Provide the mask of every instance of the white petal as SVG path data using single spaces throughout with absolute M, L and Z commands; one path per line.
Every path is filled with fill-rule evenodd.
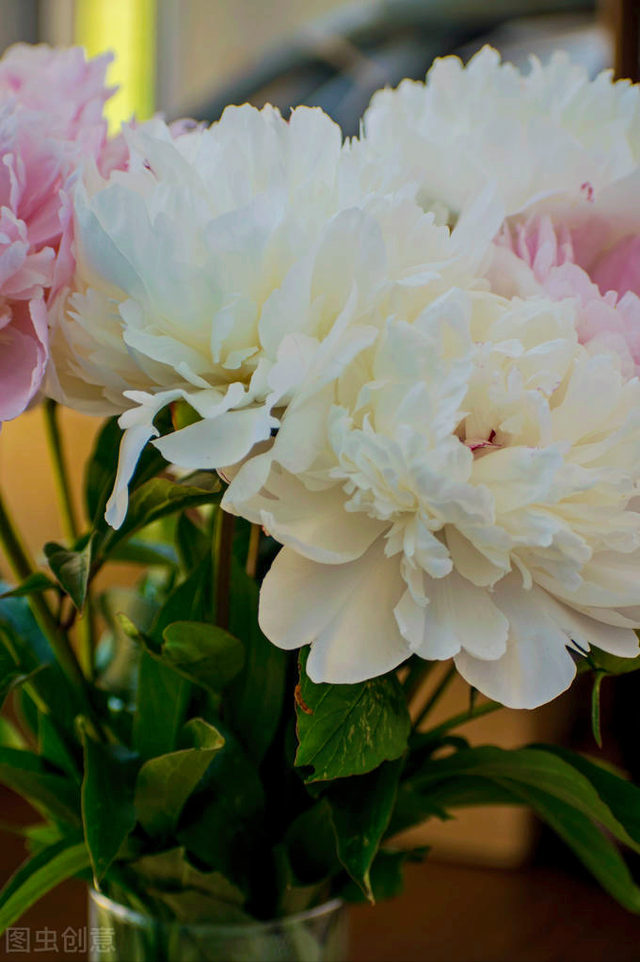
M 640 653 L 640 649 L 636 632 L 630 628 L 612 625 L 599 620 L 596 616 L 592 617 L 561 604 L 556 604 L 554 617 L 557 621 L 567 632 L 571 638 L 575 642 L 584 650 L 588 650 L 589 646 L 593 645 L 614 655 L 631 658 L 635 657 Z M 609 612 L 604 610 L 605 617 Z
M 276 487 L 278 500 L 254 498 L 254 504 L 261 500 L 263 506 L 259 508 L 259 520 L 268 532 L 280 542 L 291 547 L 306 557 L 322 563 L 334 564 L 352 561 L 360 557 L 388 526 L 383 522 L 377 522 L 360 513 L 349 513 L 344 510 L 345 497 L 340 487 L 336 485 L 324 491 L 309 492 L 295 477 L 282 472 L 281 485 Z M 273 491 L 273 487 L 267 482 L 267 491 Z M 274 470 L 271 476 L 277 478 L 278 472 Z
M 505 574 L 505 569 L 499 567 L 491 561 L 456 528 L 452 525 L 446 525 L 446 532 L 447 544 L 455 567 L 463 577 L 478 587 L 486 587 L 491 586 Z
M 398 630 L 393 611 L 404 588 L 397 561 L 385 559 L 381 538 L 361 559 L 341 565 L 321 565 L 303 558 L 286 548 L 281 551 L 264 581 L 261 590 L 259 620 L 265 635 L 279 647 L 293 649 L 312 642 L 307 670 L 314 682 L 353 683 L 381 675 L 393 669 L 409 656 L 410 650 Z
M 567 649 L 570 639 L 567 633 L 554 619 L 553 606 L 547 604 L 548 595 L 535 587 L 528 592 L 520 587 L 515 577 L 501 582 L 495 593 L 494 601 L 509 618 L 510 631 L 505 654 L 495 661 L 482 660 L 463 650 L 455 658 L 456 666 L 467 682 L 489 697 L 511 708 L 535 708 L 553 699 L 570 686 L 576 671 L 574 662 Z
M 295 549 L 299 554 L 321 563 L 334 564 L 351 561 L 361 556 L 389 525 L 375 521 L 360 513 L 345 512 L 345 494 L 336 482 L 324 490 L 310 491 L 298 478 L 271 461 L 273 449 L 256 458 L 250 458 L 232 481 L 223 502 L 225 508 L 263 526 L 278 541 Z M 261 489 L 254 491 L 255 485 L 262 479 Z
M 495 660 L 505 652 L 509 625 L 508 620 L 494 604 L 488 591 L 476 587 L 455 572 L 441 579 L 425 578 L 425 592 L 430 602 L 422 609 L 407 597 L 408 591 L 396 609 L 396 615 L 402 634 L 410 643 L 416 654 L 428 660 L 437 659 L 444 660 L 458 653 L 462 647 L 475 656 L 484 660 Z
M 265 408 L 249 408 L 238 411 L 227 412 L 211 420 L 205 419 L 153 442 L 167 461 L 187 469 L 217 469 L 237 462 L 244 458 L 256 443 L 269 437 L 273 420 L 268 414 Z
M 140 456 L 149 439 L 158 435 L 157 429 L 149 422 L 145 422 L 126 429 L 121 440 L 116 478 L 113 491 L 106 505 L 105 516 L 106 522 L 116 529 L 120 528 L 125 519 L 128 506 L 128 485 L 133 475 Z

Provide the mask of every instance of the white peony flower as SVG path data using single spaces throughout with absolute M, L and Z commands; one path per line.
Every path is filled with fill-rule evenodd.
M 489 275 L 493 290 L 506 296 L 544 295 L 556 300 L 573 297 L 578 307 L 576 323 L 581 343 L 593 342 L 619 353 L 626 373 L 640 373 L 640 88 L 625 81 L 613 82 L 611 70 L 590 81 L 583 67 L 572 64 L 566 54 L 557 53 L 545 67 L 532 58 L 531 71 L 526 77 L 510 64 L 501 64 L 498 52 L 486 47 L 464 67 L 455 56 L 436 61 L 424 84 L 405 81 L 396 89 L 376 93 L 364 119 L 365 139 L 353 150 L 364 156 L 370 183 L 384 190 L 399 190 L 439 213 L 442 222 L 453 222 L 478 191 L 493 183 L 506 215 Z
M 174 137 L 160 122 L 127 133 L 131 157 L 129 170 L 103 178 L 88 170 L 75 196 L 76 273 L 72 289 L 61 296 L 53 338 L 50 393 L 65 404 L 98 414 L 121 414 L 120 425 L 125 429 L 115 490 L 106 517 L 117 528 L 123 521 L 127 505 L 127 485 L 143 446 L 159 433 L 152 422 L 160 409 L 177 400 L 187 401 L 201 420 L 154 442 L 168 461 L 185 468 L 218 468 L 238 461 L 271 434 L 317 352 L 322 348 L 326 378 L 333 378 L 359 349 L 376 335 L 367 316 L 380 289 L 398 281 L 417 298 L 421 289 L 439 277 L 442 289 L 477 272 L 501 217 L 486 193 L 453 236 L 410 200 L 369 198 L 357 178 L 357 163 L 342 149 L 340 129 L 318 109 L 298 108 L 286 122 L 274 108 L 228 108 L 219 123 Z
M 577 341 L 573 303 L 535 299 L 511 302 L 488 292 L 449 290 L 430 300 L 423 294 L 423 309 L 388 311 L 376 339 L 331 381 L 314 368 L 284 415 L 278 436 L 239 469 L 225 497 L 224 506 L 261 524 L 284 545 L 262 587 L 260 620 L 267 637 L 284 649 L 312 643 L 307 669 L 313 681 L 352 683 L 388 672 L 414 653 L 426 659 L 453 659 L 462 675 L 485 694 L 511 707 L 532 708 L 553 698 L 571 684 L 576 668 L 570 652 L 596 647 L 630 658 L 639 652 L 633 627 L 640 623 L 637 573 L 640 560 L 640 515 L 628 507 L 640 479 L 640 382 L 623 378 L 616 355 L 592 354 Z
M 451 221 L 488 182 L 495 183 L 507 216 L 525 210 L 535 202 L 561 194 L 587 200 L 604 187 L 634 172 L 640 159 L 640 90 L 625 81 L 612 84 L 612 71 L 603 71 L 594 81 L 564 53 L 557 53 L 545 67 L 532 56 L 530 73 L 525 77 L 510 63 L 501 63 L 498 51 L 486 46 L 464 66 L 458 57 L 437 58 L 424 83 L 404 79 L 396 90 L 384 89 L 375 93 L 363 120 L 365 149 L 372 168 L 377 165 L 384 187 L 406 190 L 409 183 L 424 206 L 444 205 Z

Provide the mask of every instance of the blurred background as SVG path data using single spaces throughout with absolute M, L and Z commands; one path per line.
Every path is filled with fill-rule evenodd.
M 619 75 L 637 75 L 637 37 L 623 29 L 620 11 L 639 18 L 639 0 L 356 0 L 0 0 L 0 51 L 18 41 L 84 45 L 92 55 L 111 48 L 117 56 L 108 79 L 121 88 L 107 108 L 113 130 L 134 114 L 142 120 L 158 110 L 171 119 L 188 116 L 215 121 L 228 103 L 273 103 L 283 110 L 299 103 L 322 106 L 341 126 L 346 135 L 354 134 L 373 90 L 407 76 L 422 79 L 435 57 L 455 53 L 466 59 L 488 41 L 525 70 L 531 52 L 546 60 L 555 49 L 565 49 L 593 75 L 614 63 L 617 49 Z M 453 821 L 424 826 L 417 840 L 433 847 L 426 866 L 413 868 L 409 894 L 369 915 L 366 909 L 355 912 L 353 958 L 372 961 L 379 959 L 579 959 L 639 960 L 640 923 L 614 906 L 525 812 L 504 807 L 463 812 Z M 0 437 L 0 481 L 32 551 L 61 536 L 40 413 L 38 408 L 5 426 Z M 507 747 L 551 739 L 591 752 L 597 751 L 590 732 L 588 680 L 538 712 L 504 712 L 476 721 L 468 733 L 473 742 L 495 742 Z M 625 676 L 602 687 L 605 755 L 640 779 L 637 748 L 639 687 L 635 676 Z M 83 464 L 99 424 L 72 412 L 63 412 L 63 430 L 79 491 Z M 71 884 L 36 908 L 41 924 L 82 924 L 82 891 Z M 0 833 L 0 884 L 21 859 L 20 845 Z M 451 689 L 440 710 L 445 718 L 466 706 L 468 694 L 463 683 Z M 136 573 L 123 567 L 109 573 L 110 583 L 130 583 Z M 7 795 L 0 802 L 15 817 L 16 802 Z M 43 952 L 40 959 L 67 957 Z M 8 574 L 0 558 L 0 576 Z

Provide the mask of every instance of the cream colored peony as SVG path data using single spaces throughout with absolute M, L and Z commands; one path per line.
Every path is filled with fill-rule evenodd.
M 369 180 L 384 189 L 400 190 L 437 211 L 445 222 L 453 223 L 469 202 L 491 182 L 506 214 L 489 275 L 495 292 L 511 296 L 548 296 L 553 299 L 574 298 L 578 308 L 576 323 L 581 343 L 595 342 L 619 353 L 626 373 L 640 373 L 640 88 L 625 81 L 613 82 L 611 70 L 590 81 L 583 68 L 573 64 L 566 54 L 557 53 L 545 67 L 533 57 L 530 73 L 523 77 L 510 63 L 501 64 L 499 54 L 487 46 L 464 67 L 455 56 L 436 61 L 424 84 L 405 80 L 397 89 L 376 93 L 364 119 L 365 139 L 356 149 L 367 157 Z
M 448 219 L 453 220 L 488 182 L 495 182 L 507 216 L 522 212 L 543 199 L 562 197 L 588 202 L 604 188 L 636 171 L 640 158 L 640 89 L 626 81 L 612 83 L 612 71 L 604 71 L 592 82 L 583 67 L 572 63 L 567 53 L 557 53 L 546 66 L 532 56 L 530 73 L 524 76 L 510 63 L 501 63 L 498 51 L 486 46 L 465 65 L 456 57 L 437 58 L 424 83 L 404 79 L 396 90 L 386 89 L 376 92 L 363 119 L 364 141 L 371 164 L 387 187 L 405 190 L 410 183 L 423 205 L 438 204 Z
M 224 506 L 261 524 L 284 545 L 262 587 L 260 620 L 267 637 L 284 649 L 312 643 L 306 670 L 315 682 L 356 682 L 388 672 L 414 652 L 426 659 L 453 659 L 462 675 L 478 689 L 508 706 L 533 709 L 567 689 L 575 674 L 574 652 L 594 646 L 630 658 L 639 652 L 633 627 L 639 623 L 640 514 L 629 508 L 640 478 L 640 382 L 623 378 L 616 354 L 594 353 L 577 343 L 574 304 L 540 299 L 509 301 L 489 292 L 450 290 L 429 299 L 422 292 L 422 310 L 403 302 L 380 312 L 384 319 L 374 342 L 363 349 L 335 380 L 323 379 L 323 366 L 313 368 L 285 414 L 277 437 L 239 469 L 225 497 Z
M 258 443 L 268 439 L 318 351 L 326 363 L 322 377 L 333 378 L 376 333 L 370 323 L 379 291 L 397 281 L 419 299 L 421 289 L 438 279 L 442 290 L 477 273 L 500 219 L 486 193 L 453 235 L 410 201 L 367 197 L 357 177 L 357 163 L 343 150 L 339 128 L 318 109 L 298 108 L 287 123 L 275 109 L 228 108 L 219 123 L 174 137 L 159 121 L 126 133 L 131 156 L 129 169 L 104 179 L 93 170 L 86 171 L 75 197 L 76 272 L 72 287 L 60 296 L 53 338 L 49 393 L 65 404 L 96 414 L 119 414 L 124 433 L 115 490 L 106 517 L 117 528 L 127 510 L 127 485 L 144 444 L 159 434 L 152 421 L 162 408 L 180 399 L 189 403 L 199 421 L 154 442 L 168 461 L 185 468 L 217 468 L 240 461 Z

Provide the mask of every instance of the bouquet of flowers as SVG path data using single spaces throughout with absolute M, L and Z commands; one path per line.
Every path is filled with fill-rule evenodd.
M 608 765 L 553 745 L 471 747 L 458 729 L 500 706 L 532 710 L 567 690 L 578 672 L 592 672 L 595 741 L 601 679 L 639 668 L 640 582 L 640 89 L 602 74 L 592 82 L 562 54 L 522 75 L 486 47 L 465 67 L 455 57 L 436 61 L 425 82 L 377 92 L 352 142 L 320 109 L 296 108 L 286 120 L 275 108 L 229 107 L 218 124 L 134 122 L 109 140 L 103 116 L 105 58 L 87 62 L 82 51 L 18 46 L 0 60 L 0 306 L 2 321 L 0 420 L 42 402 L 68 537 L 32 560 L 6 505 L 0 500 L 0 539 L 14 576 L 0 599 L 0 690 L 16 708 L 0 725 L 0 780 L 25 797 L 43 818 L 25 832 L 30 856 L 0 893 L 0 930 L 10 926 L 42 894 L 71 875 L 87 878 L 98 919 L 119 918 L 115 940 L 96 959 L 319 959 L 342 958 L 341 902 L 383 899 L 401 890 L 403 862 L 424 856 L 394 843 L 402 830 L 468 805 L 528 805 L 573 849 L 609 893 L 631 911 L 640 912 L 640 894 L 617 845 L 640 851 L 640 790 Z M 58 404 L 106 419 L 85 469 L 84 521 L 77 523 L 57 417 Z M 431 711 L 456 672 L 471 686 L 468 710 L 435 725 Z M 115 560 L 139 566 L 138 586 L 97 592 L 94 577 Z

